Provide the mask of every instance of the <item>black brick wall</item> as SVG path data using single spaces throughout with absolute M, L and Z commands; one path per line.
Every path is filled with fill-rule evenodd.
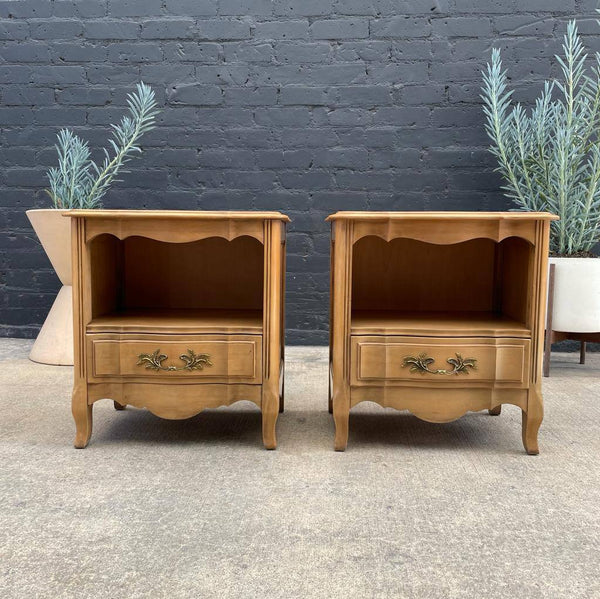
M 45 170 L 56 161 L 53 145 L 58 128 L 72 126 L 95 146 L 104 142 L 108 124 L 121 118 L 126 94 L 140 78 L 155 87 L 163 109 L 159 128 L 146 136 L 143 154 L 104 200 L 109 208 L 234 209 L 279 209 L 291 216 L 288 252 L 287 326 L 289 343 L 325 343 L 327 339 L 329 244 L 325 216 L 338 209 L 461 209 L 486 210 L 507 208 L 486 145 L 479 97 L 480 71 L 493 45 L 500 46 L 514 82 L 518 82 L 517 98 L 528 103 L 537 93 L 540 81 L 552 73 L 550 58 L 558 51 L 566 20 L 577 15 L 591 49 L 599 49 L 600 31 L 595 19 L 596 0 L 53 0 L 0 0 L 0 336 L 35 336 L 59 285 L 28 224 L 24 210 L 47 205 Z

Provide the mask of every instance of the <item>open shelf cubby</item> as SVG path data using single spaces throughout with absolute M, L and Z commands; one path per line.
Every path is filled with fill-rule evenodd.
M 446 245 L 429 243 L 409 238 L 395 238 L 389 241 L 376 236 L 366 236 L 356 242 L 353 249 L 351 315 L 352 334 L 439 334 L 440 329 L 454 335 L 527 337 L 532 335 L 528 301 L 533 251 L 533 246 L 521 238 L 509 237 L 497 242 L 487 238 L 477 238 L 459 243 Z
M 230 241 L 220 237 L 212 237 L 188 243 L 168 243 L 134 235 L 121 240 L 111 234 L 102 234 L 90 241 L 91 295 L 92 320 L 87 327 L 88 332 L 166 331 L 262 333 L 263 312 L 264 246 L 257 239 L 247 236 L 236 237 Z

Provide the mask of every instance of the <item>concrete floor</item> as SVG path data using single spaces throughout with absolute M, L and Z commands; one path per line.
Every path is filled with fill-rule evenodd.
M 0 597 L 5 598 L 286 598 L 545 598 L 600 598 L 600 354 L 589 355 L 588 365 L 578 366 L 576 355 L 554 354 L 551 378 L 544 381 L 546 416 L 540 432 L 540 456 L 526 456 L 521 445 L 520 410 L 508 405 L 499 418 L 476 412 L 448 425 L 431 425 L 406 414 L 363 403 L 351 416 L 348 452 L 332 452 L 333 424 L 327 410 L 326 350 L 322 348 L 288 348 L 286 412 L 278 420 L 279 450 L 270 453 L 261 448 L 259 411 L 245 403 L 205 413 L 186 421 L 164 421 L 142 410 L 114 411 L 110 401 L 96 403 L 93 439 L 86 450 L 72 449 L 74 429 L 70 413 L 71 368 L 36 365 L 27 360 L 29 341 L 0 339 Z

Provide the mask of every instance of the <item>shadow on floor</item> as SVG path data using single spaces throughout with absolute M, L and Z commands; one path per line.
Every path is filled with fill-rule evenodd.
M 129 406 L 123 411 L 114 411 L 92 434 L 91 443 L 113 443 L 130 442 L 172 444 L 227 445 L 235 444 L 247 447 L 262 447 L 261 426 L 261 413 L 257 408 L 239 409 L 224 408 L 212 410 L 206 410 L 191 418 L 180 420 L 169 420 L 160 418 L 145 409 L 137 409 Z
M 375 412 L 359 411 L 350 413 L 350 427 L 349 448 L 407 447 L 420 448 L 492 451 L 522 452 L 520 433 L 520 410 L 512 406 L 503 406 L 503 414 L 495 417 L 485 412 L 470 413 L 461 419 L 448 423 L 439 424 L 424 422 L 407 412 L 399 412 L 368 406 Z M 164 420 L 145 410 L 129 407 L 124 411 L 103 412 L 102 424 L 93 432 L 91 444 L 130 442 L 155 443 L 166 445 L 194 444 L 200 446 L 231 446 L 262 449 L 261 412 L 251 404 L 240 403 L 238 408 L 223 408 L 205 411 L 191 418 L 183 420 Z M 289 410 L 278 417 L 278 444 L 280 448 L 292 447 L 310 451 L 333 449 L 334 424 L 332 416 L 325 409 L 317 411 L 309 410 L 303 411 Z
M 439 450 L 453 450 L 462 451 L 466 449 L 488 452 L 507 451 L 511 453 L 522 453 L 520 409 L 513 406 L 503 406 L 503 413 L 498 416 L 490 416 L 487 411 L 469 413 L 457 420 L 447 423 L 432 423 L 423 421 L 408 412 L 399 412 L 388 410 L 377 413 L 350 413 L 350 431 L 348 447 L 364 448 L 382 446 L 390 447 L 399 446 L 417 448 L 429 448 Z

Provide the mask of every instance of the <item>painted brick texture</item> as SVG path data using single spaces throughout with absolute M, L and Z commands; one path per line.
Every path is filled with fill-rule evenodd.
M 144 138 L 144 152 L 104 200 L 108 208 L 221 209 L 271 209 L 285 211 L 292 219 L 288 238 L 287 333 L 288 343 L 326 343 L 328 326 L 329 230 L 324 217 L 337 210 L 507 209 L 486 145 L 479 95 L 481 72 L 492 46 L 500 46 L 517 88 L 516 97 L 527 103 L 537 94 L 540 81 L 554 72 L 550 59 L 559 49 L 567 18 L 578 17 L 591 50 L 600 50 L 600 30 L 595 21 L 595 3 L 588 0 L 241 0 L 17 0 L 0 2 L 0 336 L 35 336 L 59 285 L 25 217 L 26 208 L 47 206 L 45 170 L 55 163 L 54 138 L 60 127 L 70 126 L 96 146 L 105 141 L 108 124 L 121 118 L 127 93 L 140 78 L 155 87 L 162 109 L 159 127 Z

